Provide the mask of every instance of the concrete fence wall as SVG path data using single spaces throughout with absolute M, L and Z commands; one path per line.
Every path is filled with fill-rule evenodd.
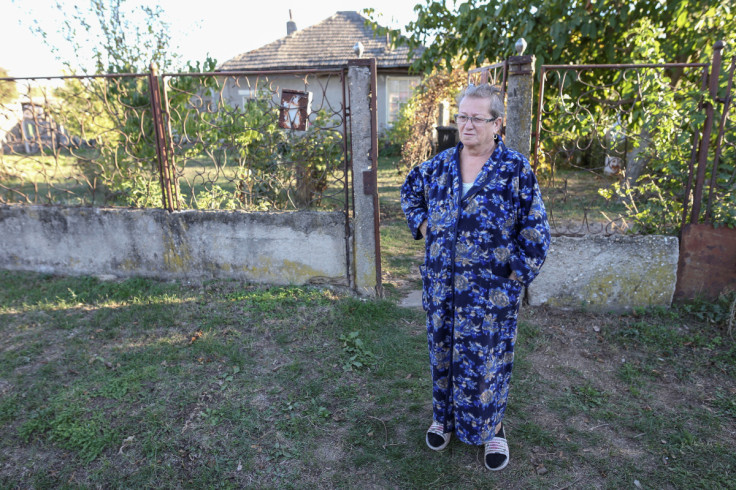
M 347 276 L 344 214 L 340 213 L 313 212 L 265 213 L 185 211 L 172 213 L 162 210 L 151 210 L 26 206 L 0 206 L 0 268 L 74 275 L 146 276 L 167 279 L 193 279 L 232 278 L 251 282 L 277 284 L 329 284 L 351 286 Z M 628 236 L 592 237 L 555 237 L 542 272 L 529 288 L 528 294 L 531 305 L 617 310 L 643 306 L 671 305 L 677 279 L 678 241 L 676 237 L 656 236 L 632 237 Z
M 75 275 L 147 276 L 168 279 L 184 279 L 231 278 L 260 283 L 287 284 L 326 283 L 348 285 L 346 270 L 345 219 L 342 212 L 245 213 L 189 211 L 170 213 L 164 210 L 150 209 L 146 210 L 25 206 L 0 206 L 0 268 Z
M 545 263 L 539 275 L 530 286 L 528 292 L 529 303 L 535 306 L 546 305 L 576 309 L 585 308 L 596 310 L 622 310 L 638 307 L 659 306 L 670 307 L 676 287 L 679 250 L 678 238 L 669 236 L 588 236 L 584 237 L 554 237 Z

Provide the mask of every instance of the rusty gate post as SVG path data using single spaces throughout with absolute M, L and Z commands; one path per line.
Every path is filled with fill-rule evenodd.
M 734 78 L 734 71 L 736 68 L 736 57 L 732 56 L 731 60 L 726 91 L 724 99 L 716 100 L 723 104 L 720 125 L 717 138 L 711 174 L 710 188 L 708 196 L 708 200 L 706 210 L 705 220 L 708 224 L 711 220 L 712 206 L 717 189 L 717 177 L 723 142 L 732 98 L 731 96 Z
M 168 162 L 167 172 L 169 176 L 169 182 L 167 186 L 171 195 L 170 200 L 172 201 L 173 209 L 179 210 L 181 200 L 178 177 L 176 170 L 173 135 L 171 125 L 171 116 L 168 95 L 168 86 L 165 79 L 162 76 L 163 91 L 162 89 L 163 99 L 163 115 L 166 119 L 166 124 L 163 126 L 165 130 L 165 141 L 168 152 Z
M 529 159 L 531 151 L 532 104 L 533 96 L 533 81 L 535 57 L 531 55 L 522 56 L 526 43 L 517 43 L 517 51 L 518 55 L 509 57 L 508 62 L 508 75 L 506 93 L 506 125 L 505 142 L 508 147 L 521 153 Z
M 706 169 L 708 161 L 708 152 L 710 144 L 710 139 L 714 117 L 714 107 L 711 101 L 716 99 L 718 88 L 718 80 L 720 75 L 721 59 L 721 52 L 725 44 L 721 41 L 717 41 L 714 46 L 714 52 L 709 81 L 709 93 L 710 97 L 704 104 L 706 116 L 703 132 L 698 155 L 698 164 L 690 223 L 697 224 L 699 219 L 703 189 L 705 183 Z
M 155 138 L 160 180 L 160 184 L 162 193 L 162 202 L 163 208 L 173 212 L 173 205 L 171 195 L 167 151 L 162 113 L 159 80 L 155 63 L 150 63 L 150 71 L 148 76 L 151 101 L 151 107 Z
M 372 296 L 382 296 L 377 178 L 377 161 L 376 66 L 375 57 L 370 59 L 350 61 L 348 65 L 348 75 L 351 128 L 352 162 L 354 193 L 353 248 L 352 253 L 355 290 L 360 294 Z

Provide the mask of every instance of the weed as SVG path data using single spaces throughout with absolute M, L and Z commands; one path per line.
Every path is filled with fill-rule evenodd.
M 526 421 L 514 427 L 514 437 L 518 437 L 528 443 L 534 446 L 550 447 L 554 447 L 556 440 L 553 434 L 543 428 L 538 424 L 532 421 Z
M 721 295 L 714 301 L 698 298 L 690 302 L 680 304 L 678 307 L 681 311 L 695 318 L 700 321 L 723 328 L 724 330 L 733 328 L 734 318 L 736 303 L 736 292 L 729 292 L 731 293 Z
M 614 335 L 619 337 L 622 341 L 630 345 L 634 343 L 649 347 L 655 350 L 664 356 L 672 356 L 676 347 L 682 343 L 681 337 L 671 326 L 647 321 L 637 321 L 617 331 Z
M 16 395 L 10 395 L 12 396 L 7 396 L 0 399 L 0 422 L 9 422 L 15 419 L 17 414 L 19 410 L 19 403 Z
M 348 358 L 343 365 L 344 371 L 351 371 L 354 369 L 368 368 L 374 366 L 377 360 L 375 354 L 368 349 L 360 337 L 360 332 L 354 331 L 346 335 L 342 335 L 338 338 L 343 342 L 342 347 Z
M 217 382 L 220 387 L 220 390 L 223 391 L 229 387 L 233 380 L 235 375 L 241 372 L 240 367 L 236 366 L 233 366 L 232 370 L 226 371 L 218 376 Z
M 579 386 L 573 386 L 572 391 L 575 397 L 582 405 L 584 410 L 600 407 L 604 405 L 608 398 L 608 394 L 596 388 L 588 382 Z
M 117 438 L 115 431 L 111 430 L 101 414 L 93 412 L 75 404 L 68 404 L 57 400 L 52 407 L 34 413 L 29 420 L 21 426 L 19 433 L 24 440 L 28 441 L 35 436 L 46 438 L 50 443 L 58 443 L 61 447 L 75 451 L 83 462 L 89 462 L 93 460 Z

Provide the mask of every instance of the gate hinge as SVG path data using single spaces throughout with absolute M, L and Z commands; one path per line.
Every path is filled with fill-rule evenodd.
M 375 178 L 373 170 L 366 170 L 362 172 L 363 176 L 363 191 L 365 195 L 373 195 L 376 190 L 375 182 Z

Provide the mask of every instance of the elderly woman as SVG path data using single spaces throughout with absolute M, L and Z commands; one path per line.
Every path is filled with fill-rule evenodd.
M 509 463 L 509 451 L 502 422 L 507 402 L 517 328 L 517 315 L 522 291 L 537 275 L 545 259 L 550 240 L 549 227 L 538 184 L 527 159 L 519 153 L 506 147 L 500 137 L 504 108 L 501 89 L 485 84 L 467 87 L 460 99 L 456 121 L 459 129 L 460 143 L 412 169 L 401 189 L 402 206 L 414 239 L 425 238 L 426 251 L 424 264 L 420 267 L 423 281 L 423 306 L 427 314 L 428 342 L 433 384 L 433 421 L 425 436 L 428 447 L 439 451 L 447 446 L 454 431 L 464 443 L 485 446 L 484 465 L 491 470 L 502 470 Z

